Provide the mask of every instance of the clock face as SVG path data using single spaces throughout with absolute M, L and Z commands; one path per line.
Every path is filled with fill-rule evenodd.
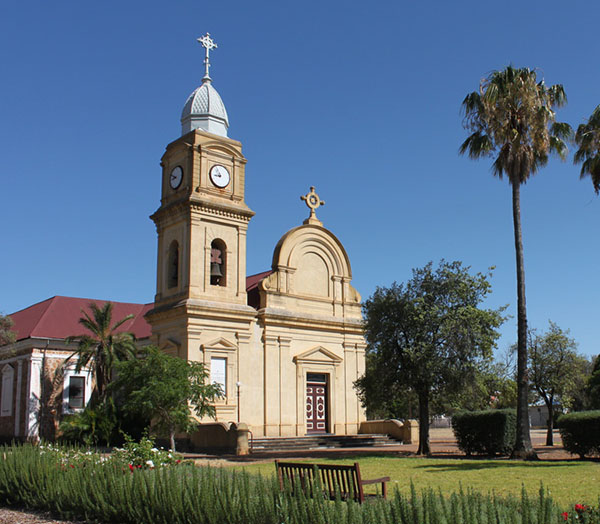
M 172 169 L 169 179 L 170 186 L 174 189 L 177 189 L 181 184 L 183 177 L 183 170 L 180 166 L 176 166 L 176 167 Z
M 225 188 L 230 182 L 230 174 L 228 170 L 224 166 L 220 165 L 214 165 L 210 170 L 209 174 L 211 182 L 218 188 Z

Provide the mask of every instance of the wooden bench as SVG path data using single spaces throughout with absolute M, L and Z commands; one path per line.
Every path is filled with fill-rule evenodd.
M 362 504 L 368 497 L 377 496 L 364 493 L 362 486 L 372 484 L 381 484 L 381 496 L 385 499 L 387 495 L 386 482 L 390 481 L 389 477 L 367 480 L 361 479 L 359 464 L 356 462 L 352 465 L 315 464 L 291 462 L 282 462 L 275 460 L 276 469 L 280 488 L 283 492 L 287 484 L 293 489 L 300 489 L 308 496 L 313 496 L 312 490 L 319 479 L 323 494 L 327 498 L 334 500 L 339 496 L 343 500 L 353 500 Z

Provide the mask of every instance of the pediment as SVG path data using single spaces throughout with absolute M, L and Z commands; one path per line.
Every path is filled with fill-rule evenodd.
M 295 363 L 304 362 L 314 362 L 338 365 L 344 360 L 331 351 L 321 346 L 316 346 L 292 358 Z
M 224 338 L 221 337 L 208 342 L 201 345 L 205 349 L 217 350 L 234 351 L 238 349 L 237 345 L 231 342 Z

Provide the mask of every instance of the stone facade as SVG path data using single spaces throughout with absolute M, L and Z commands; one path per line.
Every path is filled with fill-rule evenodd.
M 248 294 L 246 287 L 246 232 L 253 213 L 244 202 L 246 162 L 239 142 L 197 129 L 168 145 L 162 160 L 163 176 L 161 205 L 152 217 L 158 232 L 157 289 L 154 308 L 145 316 L 152 327 L 153 340 L 163 350 L 179 357 L 204 363 L 214 380 L 222 383 L 226 395 L 216 405 L 218 422 L 246 422 L 254 436 L 292 436 L 317 433 L 355 434 L 365 417 L 352 383 L 364 373 L 364 341 L 361 325 L 360 295 L 351 285 L 352 274 L 348 256 L 339 240 L 317 220 L 315 211 L 321 202 L 314 190 L 304 197 L 310 209 L 310 216 L 302 225 L 286 233 L 275 247 L 271 270 L 260 276 Z M 229 182 L 221 188 L 213 182 L 211 173 L 215 166 L 223 166 L 229 174 Z M 176 188 L 170 184 L 171 174 L 176 172 L 182 177 Z M 213 280 L 212 272 L 216 264 L 223 276 Z

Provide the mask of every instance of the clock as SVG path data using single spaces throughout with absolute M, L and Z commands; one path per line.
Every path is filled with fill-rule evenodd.
M 183 170 L 181 166 L 177 166 L 172 169 L 169 179 L 169 182 L 172 189 L 177 189 L 181 184 L 183 177 Z
M 228 170 L 224 166 L 220 165 L 213 165 L 210 170 L 209 175 L 211 181 L 215 186 L 219 188 L 223 188 L 227 187 L 230 182 L 230 174 Z

